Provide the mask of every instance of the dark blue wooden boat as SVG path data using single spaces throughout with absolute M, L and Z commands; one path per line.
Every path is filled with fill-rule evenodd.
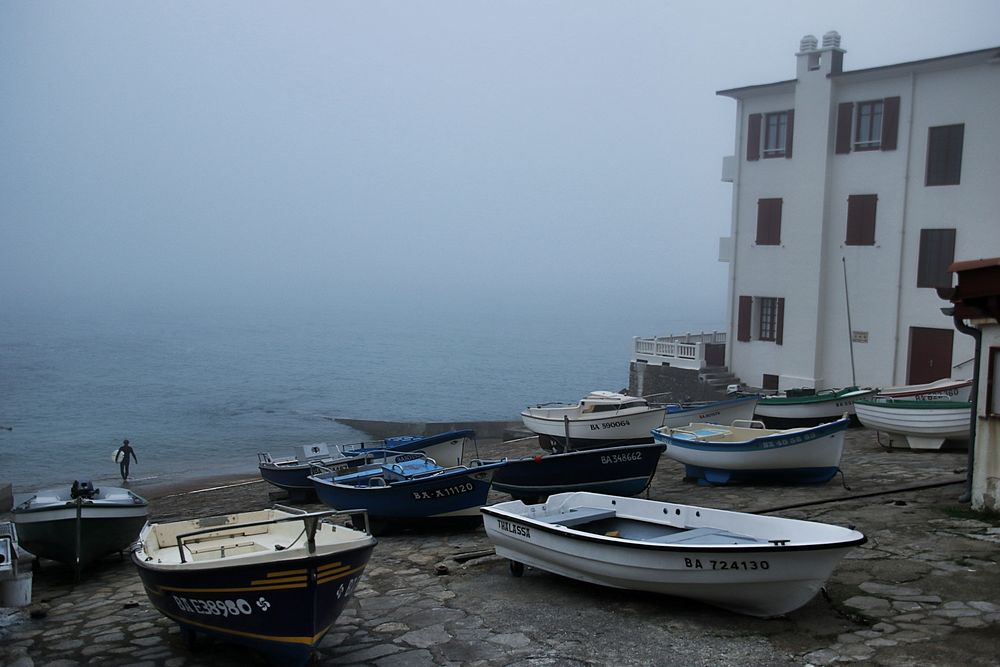
M 400 452 L 423 452 L 443 465 L 460 465 L 463 459 L 465 444 L 475 438 L 475 431 L 467 429 L 460 429 L 427 436 L 397 436 L 374 442 L 345 444 L 334 447 L 332 451 L 324 442 L 298 447 L 294 456 L 275 459 L 269 452 L 258 452 L 258 466 L 261 477 L 271 484 L 286 491 L 294 498 L 303 498 L 314 494 L 314 486 L 308 478 L 314 466 L 321 466 L 330 471 L 347 471 L 372 462 L 371 453 L 388 449 Z
M 190 645 L 199 633 L 260 650 L 276 665 L 303 665 L 309 660 L 313 650 L 336 621 L 355 588 L 377 542 L 366 530 L 357 530 L 327 521 L 339 512 L 331 511 L 307 513 L 279 506 L 269 510 L 145 525 L 132 558 L 151 603 L 158 611 L 177 622 Z
M 645 443 L 552 454 L 542 454 L 511 460 L 494 474 L 492 486 L 495 490 L 509 494 L 516 499 L 536 501 L 557 493 L 576 491 L 585 491 L 623 496 L 636 496 L 647 488 L 655 472 L 664 447 L 658 443 Z
M 470 465 L 443 467 L 428 457 L 419 453 L 396 455 L 343 474 L 328 472 L 310 476 L 319 499 L 328 506 L 340 509 L 364 508 L 373 520 L 390 521 L 463 517 L 479 517 L 479 508 L 486 502 L 493 474 L 505 465 L 506 461 L 482 463 L 475 461 Z

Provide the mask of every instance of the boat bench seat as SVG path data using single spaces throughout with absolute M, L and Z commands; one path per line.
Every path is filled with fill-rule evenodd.
M 702 544 L 731 544 L 735 542 L 742 543 L 752 543 L 760 541 L 750 537 L 729 532 L 723 529 L 708 527 L 702 527 L 645 539 L 645 541 L 670 544 L 696 541 Z
M 614 518 L 617 511 L 609 509 L 581 507 L 569 512 L 542 518 L 544 521 L 562 526 L 569 527 L 609 518 Z

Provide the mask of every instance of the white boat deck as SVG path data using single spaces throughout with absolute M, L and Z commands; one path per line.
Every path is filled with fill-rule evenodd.
M 605 523 L 598 529 L 600 534 L 611 537 L 663 544 L 694 543 L 698 545 L 763 544 L 768 542 L 750 536 L 737 534 L 721 528 L 709 527 L 678 528 L 661 523 L 628 517 L 619 517 L 616 510 L 611 509 L 587 507 L 578 507 L 564 513 L 531 517 L 536 520 L 578 530 L 587 525 L 611 520 L 611 523 Z

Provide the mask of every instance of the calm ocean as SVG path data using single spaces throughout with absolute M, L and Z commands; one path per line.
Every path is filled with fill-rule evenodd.
M 24 315 L 2 318 L 0 331 L 0 481 L 12 481 L 16 493 L 85 479 L 107 486 L 120 479 L 111 455 L 124 438 L 130 438 L 139 459 L 132 469 L 133 479 L 143 485 L 224 473 L 255 473 L 258 450 L 286 456 L 298 444 L 356 442 L 367 436 L 335 422 L 335 417 L 397 421 L 514 420 L 525 405 L 558 400 L 574 401 L 591 389 L 617 390 L 627 385 L 631 335 L 657 332 L 634 330 L 625 317 L 608 317 L 596 325 L 592 313 L 564 313 L 554 321 L 519 313 L 425 312 L 415 309 L 408 314 L 309 312 L 308 316 L 260 312 L 179 316 L 161 312 L 110 316 Z

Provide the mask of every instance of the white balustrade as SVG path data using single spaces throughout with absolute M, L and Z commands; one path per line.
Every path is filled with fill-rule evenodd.
M 633 360 L 646 362 L 655 365 L 666 364 L 682 368 L 699 369 L 705 367 L 705 345 L 710 344 L 725 344 L 727 336 L 725 332 L 712 331 L 695 334 L 673 335 L 649 338 L 633 337 Z

